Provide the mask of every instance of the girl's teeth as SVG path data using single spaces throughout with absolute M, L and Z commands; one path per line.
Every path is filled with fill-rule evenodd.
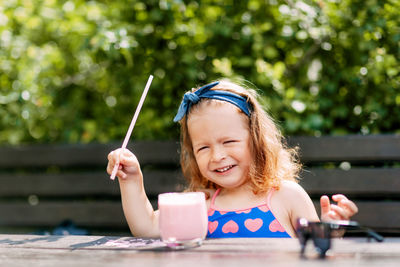
M 220 169 L 216 170 L 219 172 L 223 172 L 228 170 L 232 167 L 231 166 L 227 166 L 227 167 Z

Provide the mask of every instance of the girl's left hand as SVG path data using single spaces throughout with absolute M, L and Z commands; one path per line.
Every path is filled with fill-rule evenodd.
M 355 203 L 351 201 L 341 194 L 337 194 L 332 196 L 333 201 L 337 202 L 337 204 L 331 204 L 328 196 L 325 195 L 321 197 L 320 201 L 321 211 L 321 221 L 344 220 L 349 220 L 352 216 L 358 212 L 358 208 Z

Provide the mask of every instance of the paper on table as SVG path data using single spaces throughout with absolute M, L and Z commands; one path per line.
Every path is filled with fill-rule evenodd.
M 146 96 L 153 79 L 153 75 L 150 75 L 148 79 L 147 83 L 143 92 L 140 100 L 135 112 L 124 140 L 121 149 L 120 156 L 124 151 L 126 147 L 129 140 L 135 124 Z M 111 180 L 114 180 L 120 164 L 119 159 L 118 160 L 114 166 L 112 173 L 110 177 Z

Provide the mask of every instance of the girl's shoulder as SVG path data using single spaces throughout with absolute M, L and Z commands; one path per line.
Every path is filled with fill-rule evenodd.
M 318 221 L 318 217 L 315 210 L 314 206 L 310 198 L 304 189 L 297 183 L 293 181 L 285 180 L 281 182 L 279 190 L 275 190 L 271 198 L 270 203 L 270 207 L 274 214 L 276 218 L 288 232 L 291 236 L 295 236 L 295 227 L 297 219 L 303 217 L 309 219 L 312 221 Z
M 301 194 L 306 193 L 305 191 L 297 182 L 289 180 L 282 180 L 280 184 L 280 188 L 276 191 L 283 193 L 281 194 Z
M 285 200 L 285 202 L 289 204 L 300 203 L 303 201 L 301 200 L 309 201 L 309 197 L 306 191 L 299 184 L 294 181 L 286 180 L 282 180 L 280 186 L 279 190 L 277 190 L 274 194 L 275 199 Z M 293 201 L 288 201 L 288 200 L 292 200 Z
M 314 205 L 311 199 L 305 190 L 297 183 L 293 181 L 282 181 L 280 189 L 276 191 L 274 198 L 275 198 L 275 203 L 285 203 L 281 205 L 283 205 L 290 215 L 293 224 L 297 218 L 302 217 L 309 218 L 313 220 L 318 220 Z

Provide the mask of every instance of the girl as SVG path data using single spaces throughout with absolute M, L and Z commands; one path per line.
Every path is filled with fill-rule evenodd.
M 209 217 L 209 226 L 208 237 L 295 237 L 296 220 L 301 217 L 311 221 L 320 221 L 311 200 L 308 195 L 296 181 L 301 166 L 296 162 L 296 150 L 287 148 L 283 142 L 283 138 L 273 121 L 258 103 L 255 92 L 232 82 L 223 80 L 209 84 L 185 94 L 174 121 L 179 121 L 181 125 L 181 165 L 183 173 L 189 182 L 189 191 L 204 191 L 209 196 L 207 202 Z M 124 213 L 133 235 L 145 237 L 159 237 L 158 211 L 154 211 L 145 193 L 140 165 L 134 154 L 126 149 L 122 155 L 119 149 L 109 153 L 107 170 L 110 175 L 119 156 L 120 162 L 118 173 Z M 321 220 L 347 220 L 358 211 L 357 206 L 343 195 L 335 195 L 331 197 L 338 205 L 332 204 L 327 196 L 322 196 L 320 200 L 321 210 Z

